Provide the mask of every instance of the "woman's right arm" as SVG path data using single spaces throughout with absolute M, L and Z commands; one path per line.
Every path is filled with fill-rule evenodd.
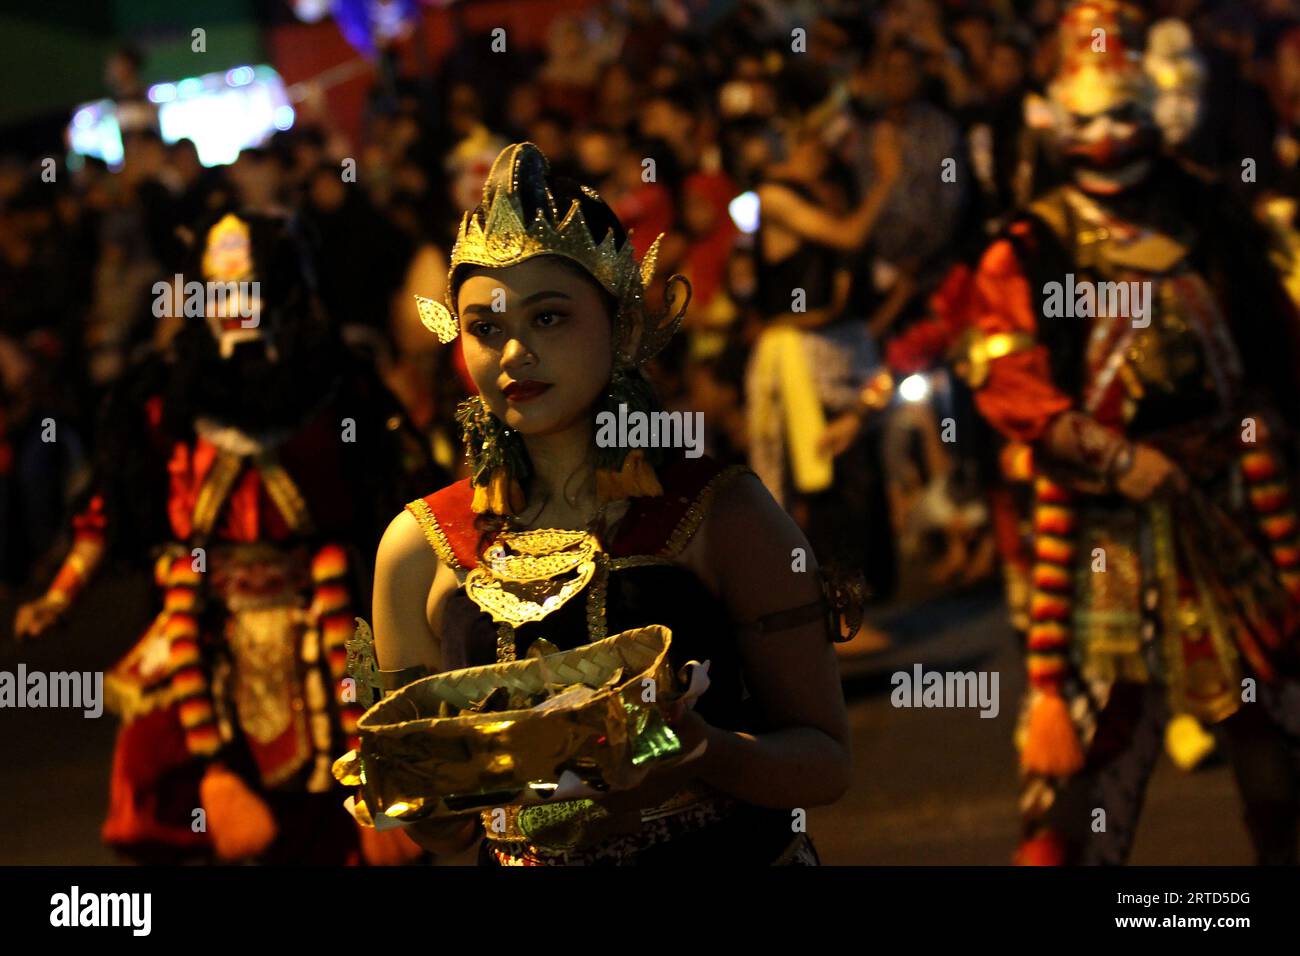
M 435 672 L 439 667 L 438 641 L 430 626 L 427 612 L 428 600 L 440 563 L 413 515 L 404 509 L 389 525 L 382 538 L 377 552 L 373 599 L 373 626 L 376 654 L 382 670 L 399 670 L 422 664 Z
M 439 641 L 430 624 L 430 610 L 438 603 L 438 596 L 458 586 L 454 572 L 439 561 L 414 516 L 404 509 L 390 524 L 382 538 L 377 552 L 373 604 L 375 648 L 380 667 L 385 670 L 397 670 L 424 664 L 432 673 L 440 669 Z M 469 846 L 477 836 L 478 818 L 458 818 L 410 824 L 402 831 L 424 849 L 437 853 L 459 852 Z

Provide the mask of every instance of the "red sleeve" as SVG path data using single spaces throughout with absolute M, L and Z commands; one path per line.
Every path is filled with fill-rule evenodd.
M 1040 437 L 1052 419 L 1073 405 L 1073 400 L 1056 388 L 1051 376 L 1047 349 L 1041 344 L 991 360 L 986 383 L 974 393 L 978 408 L 994 427 L 1013 440 L 1032 442 Z M 998 240 L 987 250 L 976 271 L 973 295 L 973 324 L 985 334 L 1023 332 L 1037 337 L 1037 323 L 1033 306 L 1034 298 L 1009 240 Z
M 899 376 L 930 370 L 939 364 L 962 337 L 971 320 L 971 307 L 974 273 L 965 263 L 959 263 L 951 268 L 928 302 L 928 317 L 912 325 L 889 341 L 885 350 L 885 361 L 890 370 Z
M 918 321 L 889 341 L 885 350 L 885 361 L 890 370 L 898 375 L 903 376 L 932 369 L 939 363 L 952 344 L 951 328 L 941 319 L 932 317 Z

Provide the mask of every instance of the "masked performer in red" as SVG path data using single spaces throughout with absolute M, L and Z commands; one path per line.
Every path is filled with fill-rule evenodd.
M 205 227 L 171 313 L 187 316 L 166 354 L 148 360 L 109 398 L 101 419 L 98 471 L 94 491 L 76 517 L 74 546 L 46 594 L 18 611 L 18 636 L 39 634 L 64 614 L 106 552 L 153 557 L 163 607 L 140 641 L 106 678 L 108 703 L 124 720 L 114 759 L 105 842 L 137 858 L 162 861 L 214 854 L 218 860 L 356 863 L 360 837 L 333 790 L 330 757 L 353 737 L 359 710 L 346 670 L 345 640 L 353 633 L 361 555 L 372 549 L 393 509 L 431 477 L 426 452 L 371 369 L 352 356 L 315 303 L 306 248 L 289 219 L 228 213 Z M 388 863 L 419 854 L 411 842 L 371 831 L 361 835 L 367 860 Z
M 848 782 L 847 728 L 832 639 L 840 633 L 805 538 L 751 472 L 676 450 L 598 443 L 597 415 L 625 406 L 629 415 L 656 412 L 655 398 L 640 366 L 665 344 L 685 313 L 652 312 L 646 300 L 656 249 L 638 266 L 620 222 L 594 190 L 551 175 L 542 152 L 527 142 L 503 150 L 490 172 L 480 205 L 465 218 L 451 258 L 447 304 L 422 301 L 428 325 L 446 342 L 459 335 L 478 394 L 460 410 L 473 477 L 412 502 L 389 526 L 378 551 L 374 602 L 376 650 L 386 686 L 401 685 L 423 673 L 516 659 L 544 640 L 564 650 L 653 622 L 671 628 L 674 667 L 693 659 L 711 661 L 711 687 L 675 728 L 689 754 L 706 742 L 702 755 L 676 768 L 656 770 L 636 789 L 600 798 L 518 809 L 504 829 L 488 825 L 479 860 L 490 865 L 669 862 L 812 863 L 817 859 L 803 826 L 806 808 L 838 799 Z M 481 823 L 461 821 L 413 823 L 411 834 L 430 847 L 469 844 Z
M 1291 678 L 1300 598 L 1300 542 L 1281 409 L 1294 408 L 1294 324 L 1260 236 L 1217 190 L 1157 156 L 1157 138 L 1127 10 L 1106 1 L 1073 6 L 1063 21 L 1061 71 L 1050 91 L 1063 119 L 1063 151 L 1072 164 L 1073 181 L 1037 199 L 985 253 L 974 275 L 973 345 L 988 362 L 975 400 L 982 414 L 1006 437 L 1031 446 L 1034 474 L 1032 595 L 1027 643 L 1028 693 L 1019 730 L 1026 834 L 1017 858 L 1023 863 L 1124 862 L 1168 715 L 1189 714 L 1219 728 L 1242 795 L 1247 825 L 1260 862 L 1295 862 L 1300 789 L 1292 754 L 1300 729 L 1300 692 Z

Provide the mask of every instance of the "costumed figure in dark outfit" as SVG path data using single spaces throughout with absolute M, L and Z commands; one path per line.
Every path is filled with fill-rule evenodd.
M 1296 862 L 1300 796 L 1294 753 L 1300 734 L 1300 689 L 1293 679 L 1300 604 L 1300 536 L 1285 414 L 1294 409 L 1295 328 L 1289 303 L 1266 258 L 1266 242 L 1221 191 L 1170 160 L 1162 160 L 1128 9 L 1098 0 L 1075 4 L 1062 22 L 1061 68 L 1050 93 L 1062 120 L 1062 147 L 1074 179 L 1034 201 L 985 252 L 973 275 L 967 345 L 977 408 L 1002 435 L 1031 449 L 1034 493 L 1027 644 L 1028 691 L 1017 736 L 1023 770 L 1021 863 L 1121 863 L 1128 857 L 1144 794 L 1169 717 L 1186 714 L 1218 729 L 1238 782 L 1250 834 L 1260 862 Z
M 401 861 L 420 853 L 405 837 L 359 832 L 340 806 L 330 768 L 333 754 L 353 736 L 360 709 L 346 670 L 345 640 L 353 634 L 363 564 L 391 511 L 433 474 L 422 444 L 372 370 L 349 352 L 315 302 L 306 245 L 288 218 L 228 213 L 205 224 L 170 313 L 187 317 L 165 353 L 154 355 L 124 379 L 101 412 L 96 480 L 74 520 L 75 543 L 46 594 L 19 610 L 17 635 L 36 635 L 62 617 L 106 554 L 152 560 L 162 608 L 134 647 L 105 678 L 106 701 L 123 719 L 114 758 L 104 840 L 132 857 L 165 861 L 207 856 L 226 861 L 352 863 Z

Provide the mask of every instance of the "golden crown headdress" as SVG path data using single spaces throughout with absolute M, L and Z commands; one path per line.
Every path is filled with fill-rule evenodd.
M 446 345 L 455 339 L 460 329 L 455 310 L 455 273 L 462 265 L 502 269 L 541 255 L 561 256 L 579 265 L 619 303 L 614 337 L 617 365 L 634 366 L 644 363 L 664 346 L 681 324 L 690 296 L 689 282 L 676 274 L 668 280 L 669 287 L 680 282 L 685 291 L 684 300 L 669 314 L 667 307 L 651 317 L 644 302 L 645 291 L 654 276 L 661 236 L 657 237 L 639 264 L 635 260 L 630 238 L 617 247 L 612 229 L 598 242 L 593 237 L 576 197 L 562 217 L 546 180 L 550 165 L 537 145 L 527 142 L 508 146 L 497 156 L 485 181 L 481 208 L 465 213 L 451 255 L 445 302 L 416 295 L 420 321 Z M 580 190 L 591 199 L 603 201 L 594 189 L 583 185 Z M 535 210 L 531 221 L 526 221 L 526 207 Z

